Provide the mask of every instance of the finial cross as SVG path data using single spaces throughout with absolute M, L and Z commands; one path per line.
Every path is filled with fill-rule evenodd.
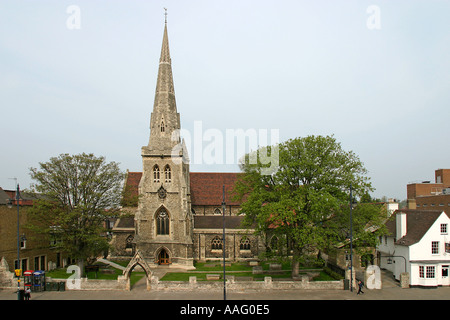
M 167 8 L 164 8 L 165 12 L 165 23 L 167 23 Z

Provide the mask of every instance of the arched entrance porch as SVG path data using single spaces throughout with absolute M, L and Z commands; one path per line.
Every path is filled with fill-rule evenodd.
M 126 268 L 123 272 L 123 276 L 124 276 L 127 282 L 127 290 L 131 290 L 130 281 L 130 275 L 134 268 L 138 265 L 143 269 L 146 274 L 147 291 L 148 290 L 150 290 L 151 286 L 151 281 L 152 271 L 139 250 L 136 250 L 136 252 L 134 256 L 129 263 Z

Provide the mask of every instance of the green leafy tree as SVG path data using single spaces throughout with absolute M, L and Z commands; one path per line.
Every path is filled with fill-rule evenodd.
M 29 227 L 42 234 L 48 235 L 51 241 L 71 258 L 75 259 L 83 272 L 85 262 L 91 261 L 108 249 L 108 240 L 105 236 L 105 221 L 116 216 L 120 205 L 124 175 L 119 168 L 118 164 L 114 162 L 107 163 L 104 157 L 97 157 L 92 154 L 82 154 L 75 155 L 62 154 L 57 157 L 52 157 L 48 162 L 40 163 L 39 169 L 30 167 L 31 178 L 37 182 L 33 186 L 34 190 L 44 195 L 46 199 L 37 201 L 30 211 L 29 218 Z
M 278 153 L 278 167 L 270 175 L 265 171 L 269 164 L 259 161 L 261 149 L 252 154 L 248 154 L 241 164 L 241 170 L 245 173 L 235 186 L 236 198 L 242 200 L 241 212 L 245 213 L 244 222 L 247 226 L 253 226 L 258 234 L 264 235 L 273 234 L 287 237 L 293 252 L 293 276 L 298 275 L 300 261 L 313 253 L 332 247 L 348 239 L 349 221 L 349 190 L 352 185 L 353 194 L 360 197 L 373 189 L 362 162 L 353 152 L 343 150 L 340 144 L 331 136 L 308 136 L 308 137 L 292 139 L 276 146 L 264 148 L 263 154 Z M 372 233 L 381 225 L 382 217 L 381 208 L 373 206 L 365 206 L 363 211 L 365 217 L 356 215 L 359 219 L 363 219 L 365 223 L 355 223 L 355 232 L 365 244 L 374 245 L 377 237 Z M 369 232 L 368 226 L 373 226 Z

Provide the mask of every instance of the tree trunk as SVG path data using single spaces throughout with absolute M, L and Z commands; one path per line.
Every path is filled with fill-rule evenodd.
M 292 270 L 292 278 L 299 277 L 299 270 L 300 264 L 299 260 L 300 254 L 300 250 L 294 246 L 293 251 Z
M 85 260 L 83 259 L 78 259 L 77 261 L 77 265 L 80 269 L 80 277 L 84 277 L 85 273 Z

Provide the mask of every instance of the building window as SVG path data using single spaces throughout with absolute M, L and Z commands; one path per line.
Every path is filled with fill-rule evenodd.
M 133 245 L 133 243 L 134 237 L 131 235 L 127 237 L 126 240 L 126 244 L 125 248 L 128 249 L 132 249 Z
M 246 237 L 245 237 L 241 239 L 240 244 L 240 250 L 250 250 L 250 240 Z
M 161 121 L 161 123 L 160 128 L 161 132 L 165 132 L 165 126 L 164 121 Z
M 166 183 L 170 183 L 171 181 L 171 169 L 169 165 L 166 165 L 165 170 L 164 168 L 165 180 Z
M 447 234 L 447 224 L 441 224 L 440 226 L 440 230 L 441 234 Z
M 432 241 L 432 245 L 431 243 L 432 249 L 432 254 L 439 254 L 439 242 L 437 241 Z
M 217 237 L 214 237 L 211 243 L 211 249 L 214 250 L 222 250 L 223 246 L 223 242 L 221 238 L 219 236 L 215 236 Z
M 158 166 L 159 165 L 155 165 L 153 169 L 153 181 L 156 182 L 160 182 L 160 170 Z
M 445 251 L 446 253 L 450 253 L 450 243 L 445 243 Z
M 447 265 L 443 265 L 442 268 L 442 277 L 448 277 L 449 266 Z
M 424 266 L 419 266 L 419 276 L 420 278 L 424 278 Z
M 169 235 L 169 217 L 167 213 L 164 209 L 161 209 L 158 213 L 156 219 L 157 235 Z
M 40 259 L 40 270 L 46 270 L 46 258 L 45 256 L 41 256 Z
M 427 266 L 426 269 L 426 278 L 435 278 L 435 266 Z
M 222 215 L 222 210 L 221 212 L 220 208 L 215 208 L 214 213 L 216 215 Z

